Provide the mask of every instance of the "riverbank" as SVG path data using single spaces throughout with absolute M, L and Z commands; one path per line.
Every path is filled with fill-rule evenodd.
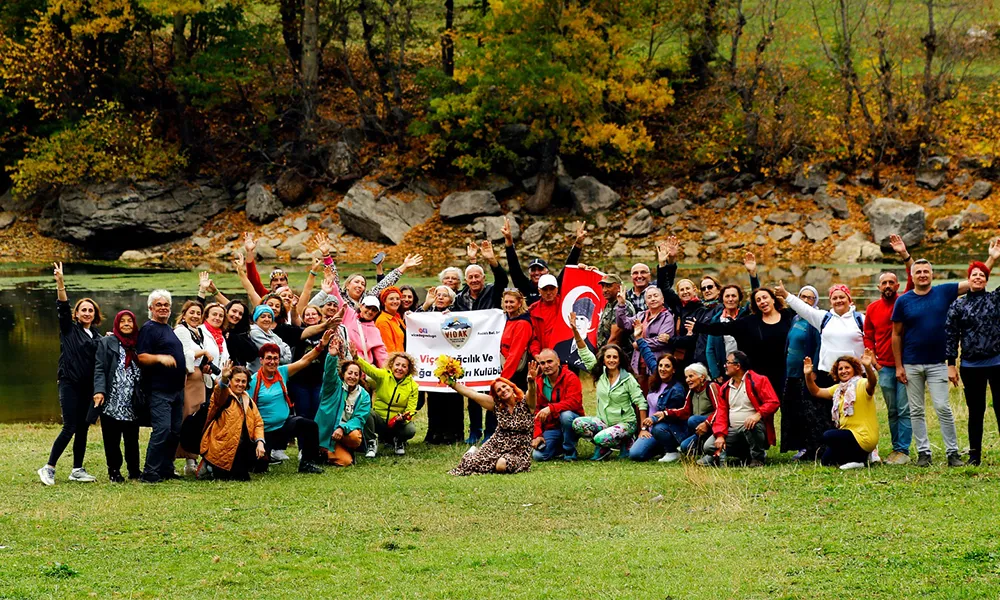
M 153 486 L 106 483 L 99 428 L 92 429 L 86 465 L 100 480 L 94 484 L 67 483 L 69 456 L 59 461 L 57 486 L 43 489 L 35 474 L 59 428 L 53 425 L 0 425 L 0 471 L 5 481 L 0 501 L 0 596 L 16 598 L 263 598 L 329 595 L 350 598 L 570 598 L 589 588 L 608 598 L 930 598 L 996 598 L 1000 593 L 996 572 L 1000 524 L 993 518 L 1000 454 L 990 442 L 981 468 L 945 468 L 933 411 L 927 412 L 936 463 L 930 468 L 881 466 L 852 472 L 780 461 L 761 469 L 706 469 L 684 465 L 638 464 L 624 461 L 536 464 L 525 475 L 455 478 L 446 474 L 466 448 L 411 445 L 405 458 L 388 455 L 316 476 L 300 476 L 287 464 L 248 483 L 177 481 Z M 960 433 L 965 431 L 966 415 L 956 389 L 951 392 Z M 996 440 L 996 427 L 989 425 L 986 440 Z M 581 456 L 591 447 L 581 441 Z
M 871 227 L 863 206 L 877 197 L 896 198 L 924 208 L 926 225 L 924 239 L 914 250 L 937 261 L 962 262 L 981 251 L 982 240 L 995 233 L 1000 214 L 1000 202 L 974 198 L 975 170 L 955 168 L 934 190 L 918 184 L 915 174 L 899 169 L 883 172 L 884 186 L 877 191 L 846 175 L 831 176 L 818 191 L 808 179 L 797 182 L 764 181 L 736 191 L 690 179 L 667 181 L 650 178 L 616 190 L 623 197 L 612 208 L 581 216 L 564 205 L 545 215 L 529 215 L 521 209 L 529 195 L 513 184 L 497 195 L 503 213 L 518 221 L 520 232 L 539 222 L 530 238 L 517 241 L 519 252 L 559 260 L 567 250 L 578 222 L 585 221 L 588 233 L 584 262 L 601 262 L 608 258 L 650 260 L 654 257 L 653 241 L 672 233 L 684 242 L 682 259 L 689 263 L 738 262 L 746 249 L 755 252 L 759 260 L 780 264 L 826 264 L 847 262 L 840 246 L 859 239 L 871 240 Z M 336 241 L 340 263 L 366 263 L 376 252 L 387 251 L 391 263 L 399 263 L 406 254 L 421 253 L 432 269 L 463 260 L 467 240 L 484 237 L 469 224 L 444 222 L 436 212 L 428 221 L 411 229 L 399 245 L 365 240 L 344 227 L 336 207 L 345 194 L 329 190 L 314 190 L 315 197 L 299 206 L 289 207 L 273 222 L 259 226 L 248 220 L 239 203 L 211 218 L 190 237 L 132 253 L 133 264 L 188 268 L 203 265 L 220 269 L 241 246 L 241 232 L 250 231 L 265 242 L 258 248 L 264 261 L 290 263 L 313 248 L 301 235 L 325 231 Z M 25 214 L 0 234 L 0 262 L 47 262 L 56 258 L 82 260 L 94 257 L 85 249 L 40 235 L 34 215 Z M 437 207 L 450 191 L 449 182 L 437 181 L 421 187 L 439 194 L 433 195 L 394 190 L 393 195 L 403 201 L 425 200 Z M 461 182 L 462 189 L 475 189 L 475 182 Z M 681 203 L 665 204 L 662 198 L 677 198 Z

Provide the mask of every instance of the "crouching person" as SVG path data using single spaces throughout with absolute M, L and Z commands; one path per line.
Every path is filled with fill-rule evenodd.
M 680 444 L 681 453 L 692 455 L 699 454 L 703 449 L 703 443 L 710 436 L 715 420 L 717 407 L 721 393 L 719 385 L 710 380 L 707 368 L 702 363 L 693 363 L 684 369 L 685 380 L 688 388 L 686 402 L 692 412 L 686 423 L 691 435 Z
M 268 470 L 271 450 L 286 447 L 288 441 L 293 437 L 298 439 L 300 473 L 323 473 L 322 469 L 314 464 L 319 458 L 319 448 L 318 429 L 315 421 L 291 414 L 293 405 L 287 391 L 287 380 L 303 369 L 314 360 L 325 350 L 334 331 L 328 330 L 319 344 L 294 363 L 279 366 L 281 350 L 276 344 L 265 343 L 259 350 L 261 366 L 259 371 L 253 375 L 249 386 L 251 397 L 257 405 L 264 424 L 264 436 L 268 454 L 257 461 L 255 472 L 264 472 Z
M 565 460 L 571 461 L 577 458 L 576 445 L 578 437 L 573 428 L 574 420 L 585 415 L 582 400 L 582 388 L 579 378 L 565 365 L 561 364 L 558 356 L 553 349 L 543 349 L 536 357 L 539 373 L 533 382 L 529 381 L 529 385 L 536 385 L 537 411 L 535 415 L 534 435 L 531 443 L 533 450 L 533 461 L 546 461 L 562 455 Z
M 228 361 L 222 364 L 222 371 L 210 399 L 205 428 L 201 441 L 200 452 L 203 458 L 196 472 L 198 479 L 228 479 L 245 481 L 250 479 L 249 474 L 256 462 L 266 456 L 264 425 L 260 412 L 246 391 L 251 379 L 251 372 L 243 367 L 234 366 Z
M 330 464 L 341 466 L 350 466 L 354 461 L 354 452 L 364 443 L 362 430 L 371 410 L 371 396 L 360 384 L 361 376 L 361 367 L 357 362 L 349 360 L 340 361 L 342 342 L 340 336 L 334 336 L 331 341 L 324 368 L 324 373 L 320 395 L 320 402 L 315 419 L 318 428 L 321 452 Z
M 395 456 L 405 456 L 405 443 L 416 435 L 416 429 L 411 421 L 416 412 L 419 389 L 414 377 L 416 370 L 415 362 L 412 357 L 404 352 L 397 352 L 389 355 L 386 364 L 386 368 L 379 368 L 371 364 L 357 354 L 353 342 L 350 347 L 352 356 L 357 356 L 357 363 L 371 384 L 373 391 L 372 407 L 365 426 L 364 437 L 366 444 L 366 458 L 376 458 L 379 440 L 385 444 L 392 443 Z
M 725 369 L 729 380 L 724 383 L 713 429 L 713 436 L 705 444 L 706 458 L 699 463 L 709 465 L 714 464 L 714 457 L 724 454 L 728 464 L 748 464 L 752 467 L 764 466 L 767 448 L 776 441 L 773 423 L 773 416 L 780 406 L 779 400 L 767 378 L 749 370 L 749 361 L 745 353 L 737 351 L 726 356 Z
M 814 369 L 810 356 L 804 357 L 803 370 L 809 392 L 814 398 L 833 401 L 832 416 L 833 429 L 827 430 L 823 436 L 823 444 L 827 447 L 821 460 L 824 466 L 838 466 L 843 470 L 863 468 L 868 461 L 870 453 L 877 447 L 879 433 L 874 400 L 875 389 L 878 384 L 878 375 L 873 366 L 875 358 L 871 349 L 865 349 L 861 360 L 849 355 L 837 358 L 833 365 L 832 372 L 839 384 L 822 390 L 816 385 Z

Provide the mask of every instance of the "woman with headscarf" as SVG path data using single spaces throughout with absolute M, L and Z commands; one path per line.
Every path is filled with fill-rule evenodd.
M 480 404 L 486 410 L 496 414 L 497 430 L 480 448 L 471 447 L 462 458 L 458 466 L 451 470 L 450 474 L 458 476 L 497 473 L 516 473 L 530 470 L 532 453 L 531 440 L 534 426 L 535 386 L 529 386 L 527 395 L 508 379 L 500 377 L 491 384 L 489 395 L 477 392 L 456 381 L 443 381 L 459 394 Z M 530 362 L 528 368 L 530 377 L 533 381 L 537 375 L 534 361 Z
M 136 411 L 141 402 L 140 371 L 135 348 L 138 336 L 137 318 L 131 311 L 123 310 L 116 315 L 113 324 L 113 335 L 102 337 L 97 343 L 94 383 L 94 407 L 99 407 L 105 454 L 110 482 L 120 483 L 126 481 L 120 472 L 123 461 L 122 444 L 124 440 L 124 460 L 127 466 L 130 479 L 138 479 L 141 474 L 139 447 L 139 425 Z
M 400 311 L 402 294 L 400 289 L 394 286 L 383 290 L 379 297 L 382 310 L 375 321 L 376 326 L 381 334 L 381 338 L 385 346 L 387 353 L 401 352 L 405 350 L 406 333 L 403 315 Z
M 258 357 L 258 348 L 250 337 L 251 311 L 243 300 L 231 300 L 225 307 L 225 320 L 223 324 L 223 330 L 225 338 L 225 343 L 231 359 L 235 366 L 246 366 L 252 364 Z
M 96 342 L 102 334 L 95 328 L 102 321 L 99 305 L 91 298 L 82 298 L 71 308 L 66 291 L 62 263 L 54 263 L 54 277 L 57 288 L 57 310 L 60 338 L 60 353 L 58 365 L 58 390 L 63 423 L 62 428 L 52 446 L 47 464 L 37 471 L 43 484 L 52 486 L 55 482 L 55 465 L 71 439 L 73 439 L 73 468 L 68 480 L 79 482 L 92 482 L 96 480 L 83 467 L 88 427 L 87 415 L 93 399 Z
M 293 353 L 287 343 L 274 332 L 275 320 L 275 312 L 271 307 L 265 304 L 260 304 L 253 310 L 253 323 L 250 327 L 249 335 L 259 351 L 265 344 L 274 344 L 280 349 L 280 365 L 292 363 Z M 259 356 L 248 367 L 253 373 L 260 368 L 260 360 Z
M 815 459 L 822 442 L 822 436 L 828 428 L 830 409 L 822 400 L 810 399 L 805 386 L 802 368 L 804 358 L 808 356 L 816 363 L 820 346 L 820 333 L 800 316 L 796 314 L 788 334 L 786 346 L 786 381 L 781 406 L 781 439 L 780 452 L 794 451 L 793 460 Z M 818 291 L 812 286 L 802 286 L 797 298 L 815 308 L 818 302 Z
M 843 470 L 862 468 L 877 445 L 879 433 L 874 396 L 879 376 L 873 366 L 875 358 L 871 349 L 865 349 L 860 361 L 855 356 L 842 356 L 835 359 L 832 369 L 837 378 L 837 384 L 823 390 L 816 385 L 812 362 L 809 357 L 804 358 L 803 370 L 809 392 L 813 398 L 829 401 L 831 406 L 831 421 L 833 428 L 824 433 L 823 444 L 826 448 L 821 460 L 824 466 L 838 466 Z
M 986 387 L 990 386 L 994 412 L 1000 424 L 1000 326 L 1000 288 L 991 292 L 985 292 L 990 270 L 986 264 L 975 260 L 968 269 L 969 292 L 952 303 L 947 316 L 946 326 L 947 340 L 946 355 L 948 362 L 949 380 L 957 386 L 961 379 L 968 408 L 969 457 L 966 464 L 976 466 L 981 464 L 982 443 L 986 404 Z M 961 370 L 956 365 L 959 354 L 961 345 Z

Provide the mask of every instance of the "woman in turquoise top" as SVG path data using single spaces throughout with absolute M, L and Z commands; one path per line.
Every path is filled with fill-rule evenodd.
M 353 452 L 363 444 L 363 427 L 371 411 L 371 396 L 360 384 L 362 371 L 359 364 L 351 360 L 340 361 L 342 342 L 339 336 L 334 336 L 330 342 L 328 354 L 325 360 L 324 373 L 320 394 L 320 404 L 315 416 L 315 420 L 319 430 L 319 442 L 321 452 L 325 451 L 329 463 L 339 466 L 348 466 L 354 463 Z
M 576 326 L 576 314 L 571 312 L 569 322 L 576 341 L 579 356 L 586 368 L 590 370 L 596 383 L 597 399 L 597 415 L 574 418 L 572 427 L 575 434 L 592 440 L 596 449 L 591 460 L 602 460 L 611 454 L 613 448 L 630 445 L 638 429 L 637 423 L 647 417 L 647 404 L 637 380 L 629 370 L 621 348 L 614 344 L 607 344 L 599 350 L 600 360 L 591 352 Z

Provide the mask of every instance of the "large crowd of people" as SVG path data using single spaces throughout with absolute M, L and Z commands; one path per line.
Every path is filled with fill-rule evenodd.
M 61 263 L 54 264 L 61 349 L 57 386 L 64 423 L 38 476 L 45 485 L 55 484 L 57 461 L 72 440 L 71 482 L 95 482 L 84 466 L 88 428 L 100 419 L 110 482 L 136 479 L 151 483 L 182 477 L 245 480 L 287 460 L 293 440 L 299 473 L 320 473 L 330 465 L 344 467 L 376 458 L 381 449 L 403 457 L 416 433 L 414 415 L 427 410 L 426 444 L 467 444 L 469 449 L 451 474 L 515 473 L 529 470 L 533 461 L 577 460 L 581 436 L 593 444 L 593 462 L 613 457 L 669 463 L 687 459 L 705 466 L 764 466 L 771 445 L 792 457 L 850 470 L 879 462 L 876 388 L 885 402 L 892 448 L 884 463 L 907 464 L 915 442 L 917 467 L 932 464 L 925 415 L 925 391 L 938 417 L 949 466 L 980 465 L 987 389 L 1000 385 L 1000 291 L 985 291 L 992 265 L 1000 255 L 1000 240 L 991 241 L 985 262 L 973 261 L 964 282 L 932 285 L 932 264 L 912 258 L 898 235 L 889 241 L 905 267 L 907 282 L 902 295 L 896 273 L 888 269 L 878 276 L 879 298 L 859 313 L 848 285 L 834 284 L 827 292 L 829 308 L 821 308 L 820 291 L 808 285 L 791 295 L 779 281 L 772 288 L 760 285 L 752 252 L 743 257 L 751 288 L 709 276 L 675 281 L 679 243 L 673 236 L 658 242 L 656 272 L 642 262 L 631 267 L 628 281 L 610 271 L 599 282 L 607 305 L 580 317 L 596 324 L 597 351 L 569 315 L 572 340 L 558 340 L 563 273 L 551 273 L 547 261 L 533 256 L 525 274 L 508 226 L 504 227 L 506 270 L 490 242 L 469 243 L 466 267 L 446 266 L 421 301 L 415 288 L 401 283 L 407 272 L 423 263 L 420 255 L 407 256 L 399 267 L 384 273 L 379 254 L 374 286 L 362 273 L 339 274 L 330 241 L 322 232 L 313 238 L 320 254 L 296 289 L 281 268 L 271 270 L 265 286 L 256 261 L 256 241 L 249 233 L 233 263 L 247 297 L 230 299 L 217 290 L 209 273 L 200 273 L 197 295 L 180 303 L 166 289 L 149 292 L 145 324 L 129 309 L 118 312 L 107 335 L 98 330 L 104 316 L 92 298 L 68 299 Z M 484 394 L 453 380 L 441 379 L 453 392 L 421 392 L 415 379 L 416 364 L 406 347 L 406 315 L 412 312 L 502 310 L 507 319 L 501 340 L 502 373 Z M 967 460 L 963 460 L 948 398 L 949 382 L 963 385 L 969 409 Z M 596 270 L 580 263 L 586 231 L 581 225 L 565 264 Z M 594 378 L 596 414 L 586 414 L 581 372 Z M 139 429 L 151 427 L 144 465 L 140 463 Z

